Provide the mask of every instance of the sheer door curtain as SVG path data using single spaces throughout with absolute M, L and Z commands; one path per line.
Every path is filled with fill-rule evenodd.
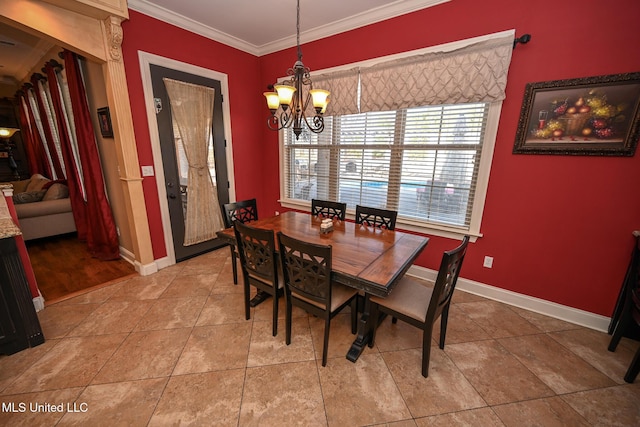
M 184 245 L 188 246 L 216 238 L 216 232 L 224 228 L 217 192 L 217 188 L 213 181 L 209 168 L 210 142 L 212 138 L 212 124 L 213 118 L 215 89 L 165 78 L 163 78 L 170 100 L 171 110 L 174 122 L 178 129 L 181 141 L 176 141 L 176 151 L 178 156 L 178 145 L 181 144 L 188 164 L 188 174 L 187 203 L 185 214 L 185 234 Z

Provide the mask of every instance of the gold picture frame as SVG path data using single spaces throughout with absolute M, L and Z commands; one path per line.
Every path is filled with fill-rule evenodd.
M 513 151 L 514 154 L 594 155 L 599 156 L 633 156 L 640 137 L 640 72 L 533 83 L 527 83 Z

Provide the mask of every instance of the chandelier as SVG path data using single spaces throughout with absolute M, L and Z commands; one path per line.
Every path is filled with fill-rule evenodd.
M 300 43 L 300 0 L 297 0 L 297 60 L 293 66 L 287 70 L 287 74 L 290 78 L 281 82 L 281 84 L 269 85 L 270 92 L 264 92 L 271 115 L 266 122 L 271 130 L 279 130 L 292 127 L 297 140 L 302 132 L 304 123 L 312 133 L 321 133 L 324 129 L 324 123 L 323 114 L 328 103 L 329 90 L 313 89 L 309 68 L 302 63 L 302 55 Z M 311 100 L 316 114 L 312 117 L 307 117 L 307 108 Z

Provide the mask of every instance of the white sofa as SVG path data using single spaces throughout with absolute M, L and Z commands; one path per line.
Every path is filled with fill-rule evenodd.
M 53 182 L 40 174 L 34 174 L 31 179 L 11 182 L 14 189 L 13 201 L 15 206 L 20 228 L 25 240 L 29 240 L 74 232 L 76 228 L 70 201 L 68 187 L 62 182 Z

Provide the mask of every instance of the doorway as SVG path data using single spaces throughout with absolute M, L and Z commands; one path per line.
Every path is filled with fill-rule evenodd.
M 167 251 L 166 258 L 156 260 L 159 269 L 223 245 L 218 238 L 193 245 L 184 246 L 184 196 L 188 190 L 185 186 L 176 149 L 170 103 L 162 79 L 166 77 L 183 82 L 214 88 L 216 94 L 214 108 L 212 152 L 213 161 L 210 166 L 220 205 L 235 200 L 229 103 L 227 78 L 225 74 L 144 52 L 139 52 L 140 63 L 155 169 L 156 183 L 159 195 L 165 246 Z

